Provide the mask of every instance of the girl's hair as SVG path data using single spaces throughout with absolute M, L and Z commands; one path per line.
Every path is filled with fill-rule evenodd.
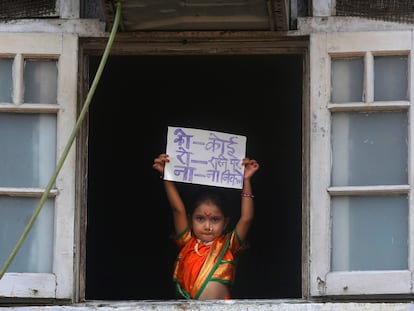
M 222 212 L 225 217 L 229 217 L 228 203 L 224 194 L 222 190 L 218 188 L 209 187 L 201 187 L 195 194 L 191 208 L 189 211 L 190 215 L 192 215 L 195 209 L 199 206 L 204 203 L 211 203 L 217 206 Z

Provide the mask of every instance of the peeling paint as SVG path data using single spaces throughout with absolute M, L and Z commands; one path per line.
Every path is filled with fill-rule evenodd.
M 252 311 L 347 311 L 414 311 L 414 303 L 346 303 L 338 303 L 332 302 L 326 303 L 304 302 L 288 302 L 284 300 L 229 300 L 221 301 L 172 301 L 160 302 L 152 301 L 114 302 L 90 302 L 79 304 L 55 306 L 30 306 L 0 307 L 0 311 L 65 311 L 69 310 L 82 311 L 94 311 L 98 310 L 107 311 L 128 311 L 132 310 L 149 311 L 172 311 L 176 310 L 183 311 L 229 311 L 227 310 L 243 311 L 247 310 Z

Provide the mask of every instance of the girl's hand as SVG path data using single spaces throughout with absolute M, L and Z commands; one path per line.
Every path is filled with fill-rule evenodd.
M 256 160 L 247 158 L 244 158 L 242 161 L 242 166 L 243 164 L 245 168 L 244 173 L 244 178 L 247 179 L 253 176 L 256 171 L 260 168 L 260 166 Z
M 165 163 L 169 162 L 169 158 L 167 154 L 161 154 L 156 158 L 154 159 L 154 163 L 152 167 L 159 172 L 162 177 L 164 174 Z

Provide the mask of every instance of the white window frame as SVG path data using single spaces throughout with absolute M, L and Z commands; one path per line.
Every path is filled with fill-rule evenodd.
M 408 270 L 330 272 L 331 252 L 331 221 L 330 217 L 331 197 L 336 195 L 369 194 L 406 194 L 409 198 L 409 246 L 413 244 L 414 239 L 413 196 L 413 135 L 414 113 L 410 106 L 413 101 L 413 77 L 414 71 L 412 55 L 413 47 L 413 31 L 390 31 L 376 32 L 365 32 L 317 33 L 310 35 L 310 114 L 311 118 L 310 147 L 310 273 L 309 285 L 311 296 L 328 296 L 413 294 L 413 249 L 409 247 L 408 253 Z M 406 110 L 409 116 L 408 169 L 408 185 L 365 187 L 330 187 L 331 161 L 331 131 L 330 116 L 332 111 L 358 111 L 365 110 L 374 111 L 388 108 Z M 394 55 L 398 53 L 408 55 L 409 68 L 408 73 L 409 101 L 377 102 L 373 101 L 373 55 Z M 364 54 L 365 71 L 364 84 L 365 99 L 363 103 L 336 104 L 330 103 L 331 56 L 348 56 Z
M 13 70 L 13 103 L 5 104 L 0 104 L 0 113 L 49 113 L 56 114 L 57 126 L 56 158 L 58 162 L 66 146 L 76 121 L 77 80 L 78 60 L 77 56 L 78 48 L 78 37 L 74 34 L 48 33 L 0 33 L 0 56 L 14 57 Z M 19 298 L 32 298 L 73 299 L 74 287 L 74 261 L 75 189 L 75 143 L 68 154 L 56 180 L 55 185 L 49 195 L 55 199 L 55 208 L 53 248 L 54 246 L 52 273 L 12 273 L 6 272 L 0 280 L 0 297 Z M 33 58 L 54 59 L 58 62 L 57 105 L 41 104 L 23 104 L 23 63 L 25 58 Z M 40 198 L 45 191 L 45 188 L 0 188 L 0 196 L 20 196 Z

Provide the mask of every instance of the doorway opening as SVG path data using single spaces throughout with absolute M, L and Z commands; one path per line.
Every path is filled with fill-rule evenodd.
M 192 127 L 247 136 L 247 156 L 258 160 L 261 167 L 252 180 L 255 203 L 255 219 L 249 235 L 249 249 L 241 256 L 232 295 L 233 299 L 268 299 L 301 298 L 302 262 L 302 123 L 303 54 L 281 55 L 182 55 L 110 56 L 94 96 L 89 112 L 88 208 L 87 212 L 86 273 L 85 295 L 87 300 L 167 300 L 176 298 L 171 274 L 177 250 L 170 237 L 173 232 L 173 221 L 162 183 L 152 167 L 153 159 L 165 150 L 168 126 Z M 240 206 L 240 190 L 228 189 L 236 217 Z M 178 184 L 185 199 L 190 196 L 196 185 Z M 90 57 L 90 73 L 95 73 L 100 61 L 100 57 Z

